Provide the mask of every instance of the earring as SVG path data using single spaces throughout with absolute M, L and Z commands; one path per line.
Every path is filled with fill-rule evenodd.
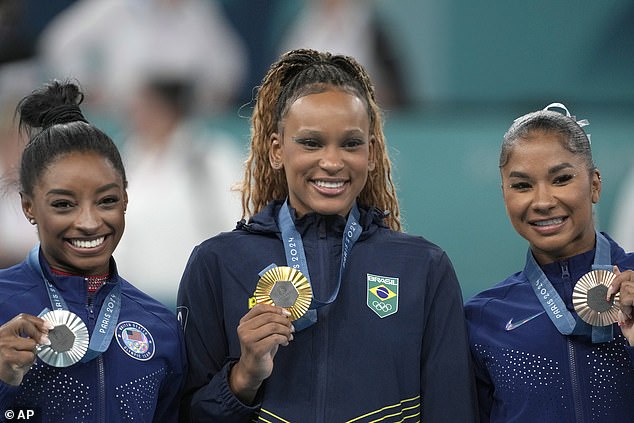
M 31 225 L 36 225 L 36 221 L 35 218 L 29 218 L 28 220 Z

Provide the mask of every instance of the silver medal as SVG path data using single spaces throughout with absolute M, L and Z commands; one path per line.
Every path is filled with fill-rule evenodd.
M 52 323 L 55 327 L 49 331 L 48 336 L 52 344 L 48 345 L 39 345 L 37 353 L 38 357 L 44 362 L 55 367 L 68 367 L 80 361 L 87 351 L 89 343 L 89 336 L 87 328 L 83 321 L 75 314 L 66 310 L 53 310 L 41 316 L 42 319 Z

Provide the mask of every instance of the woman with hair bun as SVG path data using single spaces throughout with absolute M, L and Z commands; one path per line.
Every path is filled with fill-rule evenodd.
M 24 98 L 19 104 L 20 126 L 30 137 L 21 158 L 20 179 L 23 212 L 30 223 L 37 226 L 39 241 L 23 262 L 0 272 L 0 409 L 7 420 L 27 416 L 41 422 L 175 422 L 178 418 L 178 406 L 186 362 L 181 330 L 174 315 L 158 302 L 139 291 L 119 275 L 112 254 L 124 232 L 127 179 L 120 155 L 114 143 L 105 133 L 88 123 L 79 106 L 84 96 L 75 83 L 54 81 Z
M 184 408 L 190 412 L 189 421 L 238 422 L 362 422 L 376 421 L 475 422 L 475 399 L 460 288 L 450 260 L 442 249 L 422 238 L 402 234 L 399 210 L 381 120 L 372 85 L 365 70 L 351 57 L 303 49 L 288 52 L 272 65 L 259 88 L 252 118 L 252 137 L 242 190 L 243 220 L 234 231 L 218 235 L 195 247 L 180 283 L 178 302 L 190 362 Z
M 481 421 L 494 423 L 575 422 L 594 422 L 599 423 L 632 421 L 634 414 L 634 322 L 631 317 L 634 300 L 634 254 L 626 252 L 606 234 L 596 229 L 592 206 L 599 202 L 602 186 L 601 175 L 593 160 L 589 136 L 584 130 L 587 120 L 577 121 L 562 103 L 552 103 L 545 108 L 523 115 L 515 120 L 504 136 L 499 159 L 503 199 L 510 222 L 519 235 L 529 243 L 524 269 L 470 299 L 465 306 L 472 352 L 474 357 Z

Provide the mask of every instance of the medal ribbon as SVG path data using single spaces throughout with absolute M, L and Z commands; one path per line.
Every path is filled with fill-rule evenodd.
M 331 296 L 325 301 L 318 300 L 313 296 L 312 302 L 310 308 L 305 315 L 293 323 L 297 331 L 307 328 L 317 322 L 317 318 L 316 309 L 334 302 L 338 295 L 340 288 L 342 279 L 350 252 L 361 234 L 362 229 L 359 223 L 360 213 L 356 204 L 354 204 L 348 216 L 342 240 L 342 254 L 337 284 L 335 289 Z M 285 250 L 287 265 L 300 271 L 307 279 L 310 283 L 309 271 L 301 236 L 297 230 L 291 217 L 287 199 L 281 207 L 278 216 L 278 223 L 280 228 Z
M 613 338 L 612 325 L 603 327 L 593 327 L 571 313 L 567 308 L 564 302 L 535 260 L 529 248 L 524 272 L 532 286 L 534 292 L 545 311 L 560 333 L 564 335 L 573 335 L 591 334 L 593 343 L 610 342 Z M 596 249 L 592 270 L 612 270 L 609 241 L 600 233 L 596 231 Z
M 121 309 L 121 288 L 120 284 L 116 284 L 110 292 L 107 298 L 102 305 L 98 316 L 97 325 L 93 330 L 90 339 L 88 350 L 81 360 L 83 362 L 87 362 L 95 358 L 107 350 L 114 336 L 115 329 Z M 41 275 L 49 297 L 53 310 L 69 310 L 61 295 L 57 289 L 45 276 L 39 261 L 39 244 L 29 252 L 28 259 L 28 264 Z

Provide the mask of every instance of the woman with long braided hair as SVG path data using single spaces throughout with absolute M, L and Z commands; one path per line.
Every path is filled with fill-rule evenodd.
M 255 420 L 271 422 L 415 421 L 444 422 L 470 422 L 475 420 L 475 400 L 460 290 L 452 265 L 444 251 L 422 238 L 401 233 L 399 208 L 383 131 L 381 115 L 368 74 L 353 58 L 304 49 L 288 52 L 272 65 L 259 88 L 252 117 L 251 143 L 242 189 L 243 218 L 236 230 L 213 237 L 194 249 L 181 281 L 178 298 L 179 315 L 185 330 L 190 366 L 185 399 L 190 421 L 247 422 Z

